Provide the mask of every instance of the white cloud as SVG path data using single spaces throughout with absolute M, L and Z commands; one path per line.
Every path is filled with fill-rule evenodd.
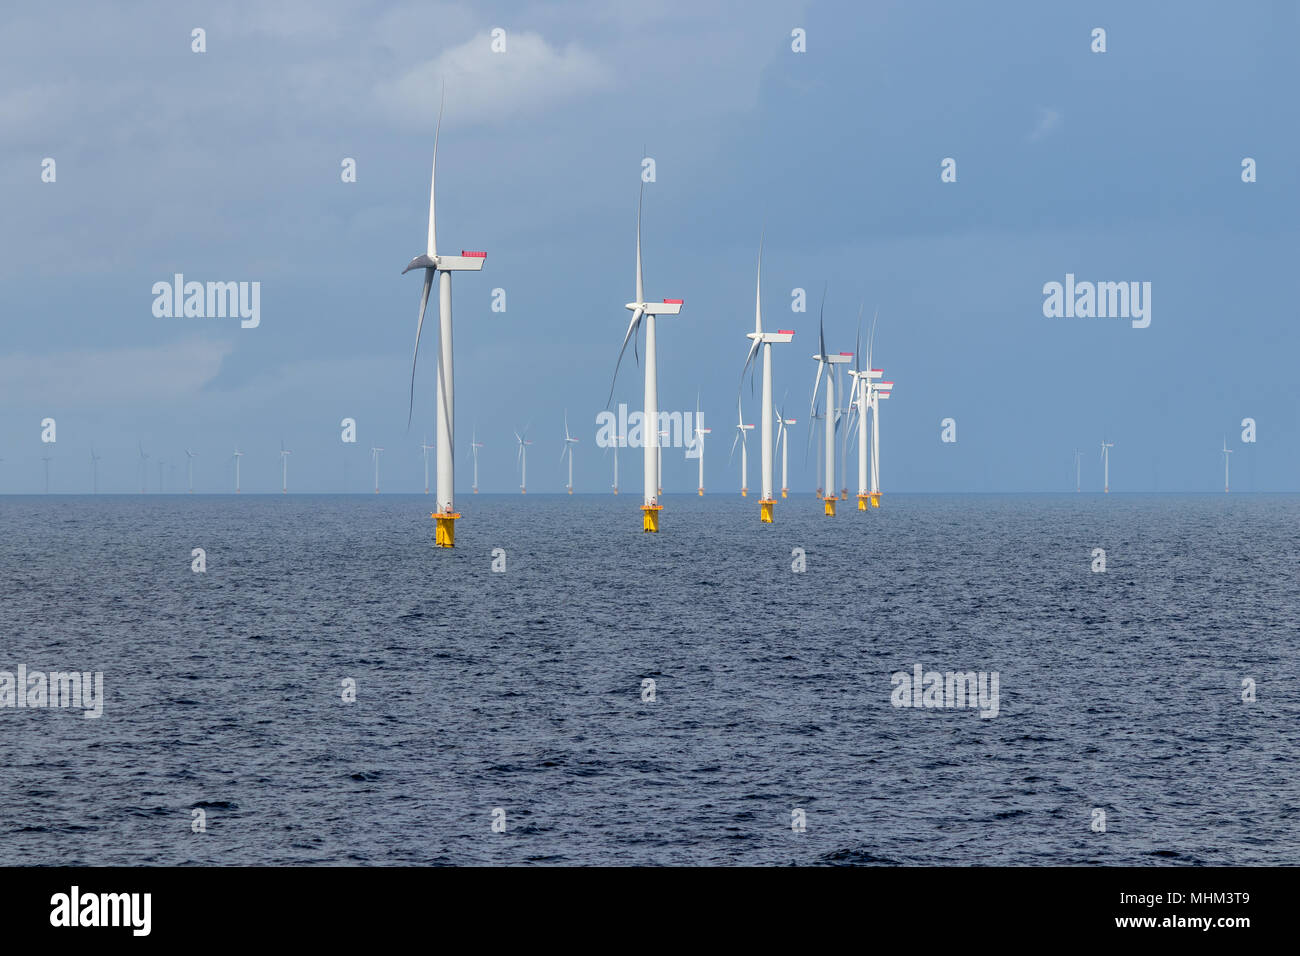
M 1035 128 L 1029 135 L 1028 140 L 1033 141 L 1038 141 L 1044 138 L 1061 126 L 1063 121 L 1063 115 L 1060 111 L 1049 108 L 1040 108 L 1038 112 L 1038 121 Z
M 403 123 L 428 129 L 437 115 L 443 81 L 447 91 L 445 115 L 449 119 L 490 122 L 532 112 L 561 101 L 606 88 L 612 80 L 611 72 L 593 55 L 572 42 L 562 49 L 550 46 L 541 35 L 533 32 L 506 32 L 506 53 L 492 53 L 490 32 L 483 31 L 464 43 L 412 68 L 394 81 L 379 84 L 374 93 L 381 108 Z

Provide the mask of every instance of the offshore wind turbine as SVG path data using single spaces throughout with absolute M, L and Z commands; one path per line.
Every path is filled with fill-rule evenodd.
M 615 428 L 615 433 L 613 437 L 613 483 L 612 488 L 615 495 L 619 494 L 618 457 L 618 449 L 621 443 L 626 442 L 626 436 L 617 434 L 617 428 Z
M 644 320 L 646 340 L 646 360 L 644 372 L 644 387 L 643 436 L 650 436 L 643 443 L 643 532 L 657 532 L 659 527 L 659 513 L 663 508 L 658 502 L 659 485 L 657 363 L 656 315 L 678 315 L 684 303 L 682 299 L 664 299 L 660 304 L 645 301 L 641 249 L 641 210 L 644 188 L 643 181 L 638 202 L 636 250 L 636 277 L 635 300 L 624 305 L 633 312 L 616 365 L 607 406 L 612 397 L 619 367 L 628 342 L 639 330 Z
M 786 436 L 788 427 L 797 424 L 797 420 L 792 418 L 787 419 L 779 407 L 775 409 L 776 415 L 777 433 L 776 450 L 781 454 L 782 462 L 782 483 L 781 494 L 782 498 L 788 497 L 788 456 L 789 440 Z
M 97 456 L 92 445 L 90 456 L 92 467 L 92 493 L 96 495 L 98 490 L 97 481 L 97 469 L 98 463 L 101 459 L 101 456 Z
M 517 460 L 521 467 L 521 494 L 526 494 L 526 447 L 532 444 L 532 442 L 523 438 L 527 431 L 526 427 L 522 435 L 517 430 L 515 433 L 518 445 Z
M 423 452 L 424 468 L 424 492 L 427 496 L 429 492 L 429 474 L 428 461 L 429 457 L 428 452 L 437 446 L 431 445 L 427 442 L 427 436 L 425 436 L 420 446 Z M 475 452 L 474 456 L 476 465 L 477 459 L 477 453 Z M 475 479 L 475 488 L 478 482 Z
M 235 465 L 236 476 L 235 491 L 236 495 L 240 493 L 240 459 L 243 455 L 236 446 L 233 453 L 233 457 Z
M 761 456 L 760 479 L 761 483 L 760 516 L 762 523 L 772 523 L 775 500 L 773 492 L 773 458 L 772 437 L 773 413 L 772 390 L 772 360 L 771 347 L 773 343 L 790 343 L 795 333 L 791 330 L 779 330 L 773 333 L 764 333 L 762 326 L 761 297 L 761 272 L 763 241 L 760 237 L 756 281 L 755 331 L 746 335 L 752 342 L 741 375 L 741 389 L 743 389 L 744 378 L 761 346 L 762 352 L 761 420 L 760 447 Z M 740 414 L 740 395 L 738 390 L 738 417 Z
M 371 452 L 372 458 L 374 462 L 375 484 L 374 493 L 379 495 L 379 465 L 380 455 L 385 448 L 380 447 L 372 447 Z
M 142 443 L 139 443 L 139 458 L 140 490 L 141 494 L 146 494 L 147 472 L 147 461 L 149 457 L 143 450 Z
M 283 441 L 281 441 L 281 448 L 280 455 L 282 463 L 282 494 L 287 494 L 287 459 L 291 452 L 285 449 Z
M 188 493 L 193 495 L 193 459 L 197 455 L 187 448 L 185 451 L 187 457 L 188 471 Z
M 737 435 L 733 440 L 733 444 L 729 458 L 734 458 L 734 452 L 738 442 L 741 448 L 741 491 L 742 497 L 747 497 L 747 432 L 754 429 L 754 424 L 747 424 L 742 421 L 737 422 Z
M 415 372 L 422 326 L 434 275 L 439 277 L 439 327 L 436 399 L 437 427 L 437 488 L 435 545 L 440 547 L 454 548 L 455 522 L 460 516 L 454 509 L 454 396 L 451 273 L 457 271 L 480 271 L 485 263 L 486 251 L 469 252 L 462 249 L 460 256 L 439 255 L 436 249 L 436 160 L 442 113 L 441 102 L 433 152 L 426 254 L 413 258 L 402 274 L 417 268 L 424 268 L 424 279 L 413 359 L 408 420 L 408 430 L 413 410 Z
M 473 463 L 473 477 L 472 494 L 478 494 L 478 452 L 480 448 L 485 447 L 483 443 L 477 442 L 476 435 L 476 425 L 472 432 L 472 439 L 471 444 Z M 426 455 L 426 494 L 427 492 L 427 453 Z
M 574 446 L 580 439 L 571 436 L 567 424 L 567 410 L 565 410 L 564 417 L 564 425 L 565 435 L 560 458 L 562 463 L 566 454 L 568 455 L 568 479 L 567 490 L 571 496 L 573 492 L 573 456 Z
M 1226 434 L 1223 439 L 1223 448 L 1225 471 L 1225 494 L 1229 493 L 1229 460 L 1228 456 L 1233 452 L 1226 447 Z
M 869 503 L 876 504 L 871 495 L 873 468 L 869 460 L 868 445 L 867 417 L 872 408 L 872 384 L 874 379 L 879 377 L 884 373 L 871 368 L 871 355 L 878 312 L 873 319 L 864 369 L 861 342 L 862 308 L 860 304 L 855 348 L 856 366 L 849 369 L 849 375 L 853 383 L 853 396 L 849 403 L 851 416 L 857 429 L 858 445 L 858 510 L 866 511 Z
M 1109 460 L 1109 448 L 1113 447 L 1115 443 L 1108 443 L 1103 439 L 1101 443 L 1101 458 L 1104 465 L 1104 494 L 1109 492 L 1108 470 Z
M 711 428 L 703 428 L 702 423 L 698 392 L 697 394 L 697 406 L 694 431 L 695 435 L 695 448 L 699 462 L 699 479 L 698 492 L 699 496 L 704 496 L 704 436 L 711 433 Z
M 823 498 L 825 516 L 835 516 L 835 503 L 838 498 L 835 491 L 836 476 L 835 465 L 835 436 L 839 414 L 835 399 L 835 366 L 849 363 L 853 357 L 852 353 L 829 353 L 826 349 L 824 335 L 824 292 L 821 310 L 819 314 L 819 352 L 812 357 L 818 364 L 811 406 L 814 411 L 824 373 L 829 369 L 829 374 L 825 374 L 826 388 L 824 423 L 825 480 Z
M 1076 493 L 1081 492 L 1081 471 L 1080 466 L 1081 458 L 1081 454 L 1079 450 L 1075 448 L 1074 455 L 1076 470 Z

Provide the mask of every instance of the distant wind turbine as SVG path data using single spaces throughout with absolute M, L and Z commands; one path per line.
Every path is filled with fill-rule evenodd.
M 140 477 L 140 494 L 146 494 L 147 472 L 147 463 L 149 455 L 143 451 L 142 443 L 139 443 L 139 464 L 138 468 Z
M 824 416 L 824 436 L 825 468 L 823 502 L 825 516 L 834 516 L 837 497 L 835 490 L 836 477 L 835 462 L 835 434 L 838 423 L 839 413 L 835 398 L 835 386 L 836 366 L 849 363 L 853 357 L 852 353 L 830 353 L 826 350 L 824 335 L 824 312 L 825 290 L 819 315 L 819 352 L 811 357 L 819 363 L 812 397 L 812 408 L 815 408 L 823 376 L 826 382 Z
M 433 152 L 426 254 L 413 258 L 402 274 L 417 268 L 424 268 L 424 280 L 412 367 L 408 429 L 413 409 L 415 373 L 421 331 L 434 274 L 439 278 L 439 328 L 436 398 L 437 424 L 437 488 L 435 545 L 439 547 L 454 548 L 455 520 L 460 517 L 454 507 L 454 400 L 451 273 L 455 271 L 480 271 L 485 264 L 486 252 L 461 252 L 460 256 L 440 255 L 436 249 L 436 160 L 442 113 L 441 102 Z
M 697 406 L 695 422 L 695 434 L 696 450 L 698 457 L 699 479 L 698 492 L 699 496 L 704 496 L 704 441 L 705 435 L 711 434 L 711 428 L 703 428 L 698 394 L 697 392 Z
M 472 492 L 478 494 L 478 452 L 480 448 L 484 447 L 484 443 L 478 442 L 476 438 L 476 425 L 472 433 L 472 438 L 471 445 L 473 461 L 473 479 Z
M 236 482 L 235 493 L 240 494 L 240 459 L 243 453 L 240 452 L 236 446 L 233 453 L 233 457 L 236 468 Z
M 292 453 L 284 448 L 284 444 L 282 439 L 281 444 L 280 456 L 282 463 L 282 494 L 287 494 L 287 458 Z
M 185 451 L 187 457 L 188 473 L 188 493 L 193 495 L 193 460 L 197 455 L 187 448 Z
M 664 299 L 662 303 L 652 303 L 645 301 L 641 249 L 641 209 L 644 187 L 643 181 L 638 203 L 636 250 L 636 277 L 635 300 L 624 307 L 633 312 L 616 365 L 607 406 L 611 400 L 619 366 L 629 340 L 638 335 L 643 319 L 645 323 L 646 357 L 644 374 L 643 451 L 643 532 L 659 531 L 659 512 L 663 509 L 658 500 L 659 489 L 657 362 L 656 315 L 678 315 L 683 305 L 683 299 Z
M 741 493 L 743 497 L 747 497 L 747 432 L 754 429 L 754 424 L 746 424 L 741 421 L 737 423 L 737 435 L 733 440 L 733 444 L 728 460 L 734 458 L 734 452 L 738 442 L 741 449 Z
M 515 433 L 518 444 L 517 461 L 521 466 L 521 494 L 526 494 L 526 447 L 533 443 L 523 437 L 527 432 L 527 426 L 522 433 L 516 431 Z
M 1108 470 L 1109 460 L 1109 448 L 1114 447 L 1114 443 L 1108 443 L 1103 439 L 1101 443 L 1101 458 L 1104 465 L 1104 494 L 1109 492 Z
M 573 492 L 573 458 L 574 446 L 578 443 L 579 439 L 571 435 L 568 429 L 567 420 L 567 409 L 564 416 L 564 426 L 565 432 L 564 443 L 562 447 L 561 462 L 567 453 L 568 459 L 568 481 L 567 490 L 571 496 Z
M 1077 449 L 1075 449 L 1074 454 L 1076 469 L 1076 493 L 1081 492 L 1081 470 L 1080 466 L 1081 458 L 1081 452 Z
M 1225 469 L 1225 494 L 1229 493 L 1229 460 L 1228 456 L 1233 452 L 1226 447 L 1226 434 L 1223 439 L 1223 449 Z
M 760 517 L 762 523 L 773 523 L 775 499 L 773 491 L 773 440 L 772 361 L 771 344 L 776 343 L 790 343 L 794 333 L 791 329 L 765 333 L 762 326 L 761 297 L 761 273 L 763 242 L 761 237 L 756 276 L 756 297 L 755 330 L 747 335 L 752 341 L 741 375 L 740 387 L 743 391 L 744 377 L 762 347 L 761 419 L 760 448 L 761 457 L 760 478 L 761 484 Z M 738 390 L 738 417 L 740 417 L 740 395 Z
M 92 468 L 92 493 L 96 495 L 98 490 L 97 477 L 97 467 L 101 457 L 96 454 L 93 445 L 90 453 Z
M 375 484 L 374 493 L 379 495 L 379 465 L 380 455 L 384 449 L 381 447 L 372 447 L 371 452 L 375 470 Z
M 424 492 L 427 496 L 429 492 L 429 469 L 428 465 L 429 457 L 428 452 L 437 447 L 427 443 L 427 436 L 425 436 L 420 446 L 423 454 L 424 468 Z M 475 462 L 478 457 L 475 453 Z
M 776 421 L 778 428 L 776 450 L 780 453 L 782 462 L 782 483 L 781 494 L 782 498 L 788 497 L 788 456 L 789 440 L 786 436 L 788 427 L 797 424 L 797 420 L 792 418 L 787 419 L 780 408 L 776 408 Z

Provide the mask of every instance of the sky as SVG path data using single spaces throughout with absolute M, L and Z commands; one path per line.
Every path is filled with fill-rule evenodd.
M 373 485 L 370 447 L 380 446 L 383 491 L 423 490 L 422 439 L 434 440 L 435 303 L 426 322 L 409 432 L 408 391 L 421 279 L 400 271 L 424 249 L 432 143 L 443 86 L 438 202 L 439 251 L 487 250 L 485 269 L 454 276 L 458 492 L 471 484 L 470 432 L 483 442 L 478 471 L 483 492 L 518 491 L 515 431 L 529 427 L 529 492 L 563 492 L 563 416 L 576 436 L 575 491 L 608 492 L 613 462 L 594 441 L 633 299 L 636 213 L 644 156 L 654 159 L 655 180 L 645 184 L 642 238 L 647 299 L 684 298 L 682 315 L 658 323 L 660 408 L 704 412 L 708 490 L 739 489 L 739 454 L 729 461 L 739 392 L 746 422 L 758 421 L 757 395 L 739 380 L 753 326 L 756 253 L 764 236 L 763 293 L 767 326 L 796 330 L 793 344 L 774 346 L 774 394 L 794 417 L 790 487 L 811 492 L 817 481 L 807 433 L 822 288 L 828 350 L 853 350 L 859 309 L 879 314 L 874 361 L 896 385 L 881 418 L 881 484 L 887 492 L 1071 492 L 1078 448 L 1084 491 L 1101 490 L 1100 441 L 1110 440 L 1112 492 L 1222 492 L 1224 441 L 1231 450 L 1233 491 L 1300 491 L 1297 299 L 1300 5 L 1288 0 L 1180 4 L 884 2 L 564 3 L 186 3 L 8 5 L 0 24 L 0 493 L 41 493 L 49 455 L 51 492 L 88 493 L 95 447 L 101 492 L 139 491 L 139 448 L 150 454 L 148 489 L 185 489 L 185 448 L 194 451 L 195 492 L 231 492 L 236 445 L 246 494 L 280 490 L 280 442 L 290 449 L 290 491 L 366 493 Z M 1151 323 L 1044 315 L 1045 283 L 1150 282 Z M 260 283 L 260 320 L 155 316 L 153 284 L 185 280 Z M 697 462 L 665 449 L 665 491 L 694 492 Z M 628 350 L 613 398 L 639 408 L 642 374 Z M 641 471 L 622 451 L 623 487 L 634 491 Z M 356 419 L 357 443 L 341 442 L 343 418 Z M 757 487 L 757 436 L 752 437 L 749 486 Z M 808 312 L 792 312 L 795 288 L 806 290 Z M 41 442 L 45 418 L 56 420 L 55 443 Z M 945 418 L 956 421 L 956 442 L 941 441 Z M 946 158 L 955 160 L 956 182 L 941 181 Z M 1093 52 L 1095 28 L 1105 29 L 1106 52 Z M 1243 182 L 1243 159 L 1255 160 L 1255 182 Z M 355 160 L 356 182 L 343 182 L 344 160 Z

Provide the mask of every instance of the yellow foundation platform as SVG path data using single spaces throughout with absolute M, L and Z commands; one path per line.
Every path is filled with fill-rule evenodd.
M 782 488 L 781 493 L 781 498 L 788 498 L 788 488 Z
M 655 505 L 643 506 L 641 510 L 643 511 L 643 532 L 657 533 L 659 529 L 659 514 L 663 506 Z
M 698 493 L 699 497 L 704 495 L 704 490 L 702 487 L 698 489 Z
M 742 488 L 742 497 L 747 497 L 747 488 Z
M 861 494 L 857 496 L 858 506 L 858 510 L 863 511 L 867 510 L 869 506 L 870 496 Z
M 454 521 L 462 516 L 458 513 L 440 514 L 434 513 L 429 515 L 436 520 L 435 546 L 450 548 L 454 547 L 455 533 Z
M 774 499 L 760 500 L 761 523 L 773 523 L 773 512 L 775 501 Z
M 874 508 L 879 508 L 880 504 L 880 493 L 870 495 L 871 506 Z
M 836 503 L 837 499 L 833 497 L 827 497 L 823 499 L 824 503 L 824 512 L 825 516 L 835 516 L 836 510 Z

